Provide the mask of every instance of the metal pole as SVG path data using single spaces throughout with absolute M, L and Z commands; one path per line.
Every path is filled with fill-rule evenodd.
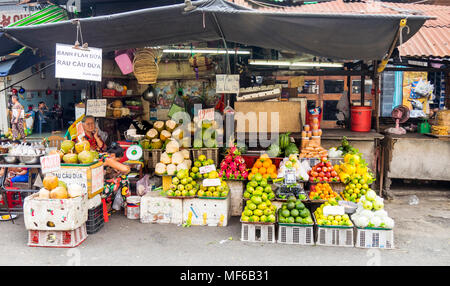
M 364 71 L 361 76 L 361 83 L 360 87 L 361 95 L 361 106 L 362 106 L 366 105 L 364 104 L 365 98 L 365 76 Z

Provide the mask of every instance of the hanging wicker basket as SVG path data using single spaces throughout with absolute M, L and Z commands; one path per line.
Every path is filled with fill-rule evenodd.
M 158 64 L 160 60 L 162 54 L 161 50 L 157 49 L 149 48 L 145 48 L 143 49 L 139 49 L 136 53 L 133 62 L 133 71 L 136 78 L 139 84 L 152 84 L 156 83 L 159 70 L 158 68 Z

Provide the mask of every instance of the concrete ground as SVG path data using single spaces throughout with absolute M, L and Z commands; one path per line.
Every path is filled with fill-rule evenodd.
M 16 221 L 16 225 L 9 222 L 0 222 L 0 265 L 180 265 L 184 266 L 201 265 L 354 265 L 450 265 L 450 191 L 419 191 L 415 192 L 400 190 L 394 200 L 386 203 L 386 209 L 395 221 L 395 250 L 372 250 L 355 248 L 253 243 L 240 242 L 240 225 L 238 217 L 233 217 L 227 227 L 220 228 L 212 227 L 195 227 L 185 228 L 174 225 L 143 224 L 136 220 L 129 220 L 121 214 L 113 215 L 110 222 L 96 234 L 90 235 L 79 247 L 72 249 L 36 248 L 27 246 L 27 232 L 24 227 L 23 214 Z M 408 200 L 413 193 L 419 198 L 419 205 L 409 205 Z

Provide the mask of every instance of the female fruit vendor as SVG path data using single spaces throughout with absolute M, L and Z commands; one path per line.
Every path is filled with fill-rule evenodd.
M 107 205 L 110 206 L 113 204 L 115 198 L 118 191 L 120 191 L 120 195 L 122 196 L 122 201 L 121 206 L 125 207 L 126 198 L 131 195 L 130 186 L 127 174 L 130 172 L 130 167 L 124 164 L 120 163 L 120 161 L 124 155 L 124 151 L 118 144 L 114 142 L 111 146 L 101 158 L 103 160 L 105 169 L 105 174 L 104 176 L 105 184 L 102 196 L 105 200 Z
M 96 127 L 95 122 L 95 118 L 92 116 L 85 116 L 82 120 L 84 132 L 85 134 L 84 138 L 89 142 L 91 150 L 99 152 L 105 152 L 107 148 L 106 149 L 106 145 L 101 138 L 99 134 L 99 129 Z M 74 137 L 74 141 L 78 140 Z

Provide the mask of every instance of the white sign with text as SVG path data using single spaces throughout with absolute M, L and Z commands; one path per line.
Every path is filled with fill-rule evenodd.
M 203 174 L 208 173 L 214 171 L 216 171 L 216 169 L 215 165 L 209 165 L 201 167 L 199 169 L 200 174 Z
M 343 206 L 326 206 L 323 208 L 323 212 L 324 216 L 333 215 L 331 216 L 339 215 L 343 215 L 345 214 L 345 210 Z
M 216 93 L 234 93 L 238 94 L 240 85 L 239 84 L 239 75 L 218 74 L 217 76 L 216 74 Z
M 215 179 L 204 179 L 203 182 L 203 186 L 207 187 L 211 187 L 220 186 L 221 184 L 221 182 L 219 178 Z
M 96 117 L 106 117 L 107 103 L 107 99 L 89 99 L 88 98 L 87 103 L 86 115 L 88 115 Z
M 62 78 L 94 81 L 100 82 L 102 77 L 102 49 L 90 47 L 86 50 L 82 49 L 77 49 L 70 45 L 60 44 L 56 43 L 55 70 L 55 78 Z
M 42 173 L 44 174 L 57 171 L 60 170 L 61 166 L 60 164 L 61 160 L 59 155 L 57 154 L 52 154 L 54 155 L 44 156 L 40 158 L 41 168 Z

